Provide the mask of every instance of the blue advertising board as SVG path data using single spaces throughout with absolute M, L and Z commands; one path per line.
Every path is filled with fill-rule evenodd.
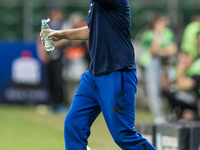
M 46 85 L 44 66 L 38 58 L 36 48 L 36 43 L 13 42 L 0 42 L 0 103 L 13 103 L 32 104 L 45 103 L 49 103 L 49 93 L 47 89 L 47 83 Z

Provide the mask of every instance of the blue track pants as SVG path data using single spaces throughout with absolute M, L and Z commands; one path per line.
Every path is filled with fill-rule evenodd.
M 90 134 L 90 128 L 96 118 L 100 113 L 102 111 L 104 117 L 109 130 L 114 140 L 119 147 L 124 150 L 156 150 L 142 135 L 138 133 L 134 130 L 135 114 L 135 97 L 137 81 L 136 69 L 132 71 L 118 71 L 105 75 L 93 77 L 89 71 L 85 72 L 81 77 L 81 81 L 72 101 L 70 108 L 64 122 L 64 133 L 66 150 L 86 150 L 87 140 Z

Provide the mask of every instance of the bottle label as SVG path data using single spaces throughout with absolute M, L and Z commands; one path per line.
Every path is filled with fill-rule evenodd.
M 54 45 L 52 38 L 46 38 L 45 41 L 45 47 L 47 51 L 55 50 L 53 49 L 55 48 Z
M 45 47 L 51 47 L 53 45 L 50 40 L 46 40 L 45 43 Z

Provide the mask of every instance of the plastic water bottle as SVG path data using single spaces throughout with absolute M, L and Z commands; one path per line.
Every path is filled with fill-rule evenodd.
M 52 37 L 48 38 L 47 37 L 47 36 L 49 33 L 45 31 L 46 32 L 42 32 L 42 34 L 44 38 L 44 40 L 46 51 L 53 51 L 55 48 Z M 42 26 L 41 24 L 41 31 L 45 29 L 50 29 L 49 25 L 47 23 L 51 20 L 49 19 L 42 19 L 41 22 Z

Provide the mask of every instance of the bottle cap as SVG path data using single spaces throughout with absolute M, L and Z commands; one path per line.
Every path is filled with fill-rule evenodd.
M 41 22 L 43 24 L 45 24 L 49 22 L 50 21 L 49 17 L 48 19 L 42 19 Z

